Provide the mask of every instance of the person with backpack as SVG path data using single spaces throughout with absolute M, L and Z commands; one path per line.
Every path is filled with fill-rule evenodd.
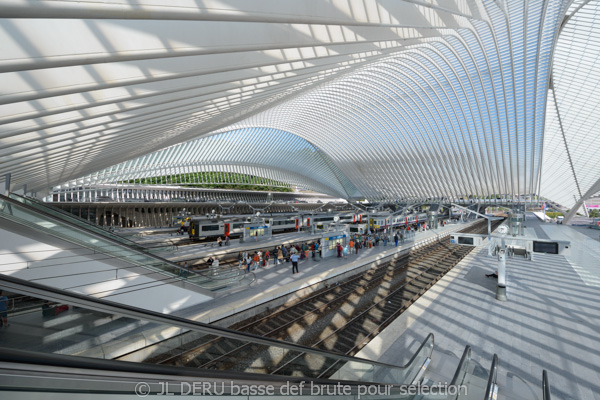
M 281 246 L 283 247 L 282 250 L 283 257 L 287 263 L 288 261 L 289 263 L 288 252 L 288 251 L 286 247 L 285 246 Z

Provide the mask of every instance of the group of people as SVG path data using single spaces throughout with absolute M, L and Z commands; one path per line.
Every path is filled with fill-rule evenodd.
M 238 267 L 243 268 L 248 272 L 254 271 L 261 267 L 268 268 L 270 263 L 273 259 L 273 265 L 279 265 L 288 262 L 292 262 L 292 274 L 299 273 L 298 265 L 299 261 L 303 260 L 308 258 L 312 249 L 313 259 L 320 246 L 320 240 L 310 245 L 305 243 L 286 246 L 284 245 L 276 246 L 272 249 L 260 250 L 251 253 L 244 251 L 238 252 Z
M 225 246 L 229 246 L 230 244 L 230 240 L 229 236 L 225 236 L 225 238 L 223 239 L 219 236 L 217 239 L 218 246 L 223 246 L 223 243 Z

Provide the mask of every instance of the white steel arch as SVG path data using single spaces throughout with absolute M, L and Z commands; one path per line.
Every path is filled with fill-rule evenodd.
M 582 145 L 584 132 L 597 126 L 594 115 L 586 113 L 584 123 L 578 124 L 580 96 L 598 80 L 597 73 L 586 66 L 596 45 L 598 2 L 582 0 L 463 0 L 427 3 L 410 0 L 310 0 L 295 2 L 239 0 L 194 2 L 186 0 L 81 0 L 5 0 L 0 8 L 0 78 L 0 181 L 11 172 L 13 189 L 25 184 L 35 192 L 66 182 L 115 182 L 142 177 L 211 171 L 244 173 L 303 185 L 338 197 L 381 199 L 540 194 L 569 205 L 579 200 L 598 182 L 597 148 Z M 257 145 L 276 149 L 282 153 L 255 150 Z M 584 100 L 595 102 L 594 92 Z

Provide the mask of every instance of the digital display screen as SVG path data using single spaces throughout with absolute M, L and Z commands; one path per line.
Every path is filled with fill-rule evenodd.
M 533 244 L 533 251 L 537 253 L 558 254 L 559 247 L 557 242 L 540 242 L 534 241 Z
M 474 241 L 472 237 L 460 237 L 459 235 L 458 240 L 458 244 L 471 245 L 475 244 L 474 243 Z

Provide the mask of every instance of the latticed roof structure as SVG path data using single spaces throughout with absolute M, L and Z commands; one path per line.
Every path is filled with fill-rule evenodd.
M 33 192 L 64 183 L 115 182 L 159 175 L 216 171 L 254 175 L 299 185 L 347 199 L 412 199 L 463 195 L 538 194 L 569 206 L 600 191 L 598 101 L 599 71 L 593 66 L 600 53 L 600 5 L 598 1 L 536 0 L 339 0 L 271 1 L 115 0 L 5 0 L 0 7 L 0 91 L 0 179 L 10 172 L 14 188 L 26 185 Z

